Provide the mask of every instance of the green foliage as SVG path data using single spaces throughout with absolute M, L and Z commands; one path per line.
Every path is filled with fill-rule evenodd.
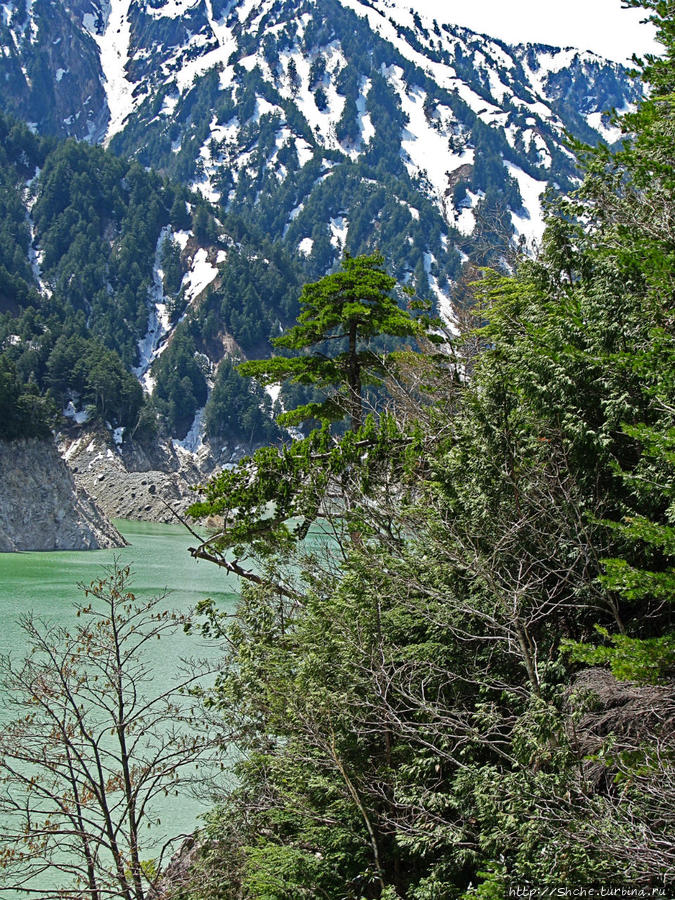
M 325 90 L 320 86 L 314 91 L 314 97 L 316 105 L 318 110 L 322 112 L 326 111 L 328 108 L 328 99 Z
M 149 294 L 157 248 L 170 317 L 174 325 L 185 311 L 187 301 L 181 289 L 186 266 L 175 233 L 193 227 L 196 241 L 217 244 L 220 228 L 209 205 L 181 187 L 163 181 L 137 164 L 117 157 L 101 148 L 69 141 L 52 144 L 0 116 L 0 239 L 0 322 L 0 348 L 17 375 L 23 405 L 36 407 L 30 414 L 16 411 L 17 420 L 39 413 L 34 397 L 47 395 L 63 408 L 71 401 L 148 443 L 161 428 L 182 438 L 207 400 L 207 368 L 223 354 L 223 338 L 234 338 L 246 352 L 265 352 L 269 337 L 294 316 L 298 287 L 297 271 L 282 250 L 250 226 L 234 218 L 227 225 L 238 247 L 230 247 L 217 288 L 193 308 L 155 367 L 160 384 L 150 406 L 145 404 L 133 367 L 138 364 L 138 346 L 148 329 Z M 225 415 L 218 391 L 209 411 L 211 436 L 227 436 L 217 419 L 231 423 L 231 436 L 247 444 L 274 439 L 279 433 L 260 408 L 267 400 L 234 386 L 232 377 L 226 395 L 235 402 L 237 416 Z M 24 195 L 26 181 L 32 178 L 34 237 L 42 283 L 38 291 L 29 259 L 31 240 Z
M 352 144 L 356 142 L 360 136 L 359 118 L 356 103 L 352 97 L 348 97 L 345 103 L 341 117 L 336 126 L 336 136 L 341 143 Z
M 272 420 L 272 404 L 268 395 L 257 386 L 253 386 L 240 376 L 231 360 L 225 358 L 220 364 L 213 389 L 206 406 L 204 421 L 207 435 L 214 446 L 219 441 L 236 441 L 250 447 L 261 444 L 269 444 L 282 435 Z
M 675 667 L 675 635 L 671 634 L 650 638 L 632 638 L 625 635 L 617 634 L 610 636 L 606 628 L 597 627 L 598 633 L 610 642 L 609 646 L 597 647 L 570 642 L 561 644 L 561 649 L 569 653 L 571 660 L 594 665 L 609 665 L 616 679 L 638 681 L 644 683 L 657 683 L 666 680 Z
M 47 394 L 63 408 L 70 400 L 92 407 L 103 420 L 134 430 L 143 404 L 142 390 L 130 369 L 137 361 L 139 339 L 145 335 L 148 322 L 148 294 L 158 237 L 164 226 L 183 227 L 186 211 L 184 191 L 177 191 L 137 165 L 117 158 L 98 147 L 67 141 L 59 144 L 45 141 L 0 117 L 0 204 L 5 226 L 15 237 L 2 241 L 0 263 L 0 343 L 21 384 L 22 404 L 34 407 L 30 415 L 40 418 L 38 398 Z M 42 292 L 38 292 L 29 260 L 30 237 L 23 191 L 27 179 L 32 178 L 34 242 L 39 251 Z M 175 249 L 168 241 L 163 258 L 171 288 L 182 276 Z M 146 415 L 144 425 L 150 427 L 151 415 Z
M 209 542 L 212 549 L 243 548 L 251 542 L 253 552 L 273 553 L 277 542 L 287 547 L 298 538 L 304 538 L 327 497 L 333 478 L 346 477 L 356 466 L 364 488 L 377 479 L 379 470 L 392 471 L 401 479 L 418 449 L 414 436 L 402 435 L 393 419 L 383 414 L 378 426 L 370 415 L 360 430 L 347 432 L 338 442 L 331 434 L 327 426 L 313 431 L 305 438 L 279 448 L 262 446 L 251 458 L 244 458 L 235 469 L 223 471 L 200 488 L 204 499 L 192 506 L 190 512 L 194 517 L 221 516 L 224 520 L 224 526 L 218 540 Z M 369 527 L 357 509 L 352 515 L 346 514 L 343 522 L 356 528 Z M 246 551 L 238 549 L 239 557 Z
M 127 367 L 136 361 L 138 341 L 147 329 L 147 290 L 151 282 L 151 267 L 160 228 L 169 223 L 165 205 L 168 199 L 158 179 L 134 164 L 130 165 L 97 148 L 68 141 L 58 146 L 49 156 L 40 175 L 33 214 L 37 239 L 42 249 L 42 276 L 54 291 L 54 302 L 63 317 L 81 310 L 87 316 L 91 333 L 120 354 Z
M 174 296 L 179 292 L 184 273 L 181 258 L 180 247 L 175 241 L 166 239 L 162 247 L 160 262 L 163 273 L 163 284 L 164 290 L 167 295 Z
M 335 900 L 394 897 L 429 900 L 503 896 L 516 883 L 553 891 L 563 886 L 617 882 L 666 890 L 673 870 L 672 595 L 674 452 L 672 271 L 673 251 L 672 99 L 675 40 L 669 6 L 650 2 L 667 52 L 645 70 L 655 90 L 627 123 L 636 134 L 617 154 L 578 147 L 587 175 L 578 195 L 554 209 L 539 257 L 520 264 L 512 278 L 486 272 L 477 288 L 479 328 L 436 353 L 399 353 L 388 412 L 339 437 L 327 425 L 285 448 L 261 448 L 250 461 L 206 484 L 194 516 L 222 515 L 222 527 L 194 552 L 248 579 L 236 617 L 224 617 L 205 604 L 206 628 L 227 643 L 223 670 L 210 700 L 237 741 L 237 782 L 216 816 L 227 836 L 210 829 L 208 847 L 228 875 L 225 900 L 323 896 Z M 338 288 L 346 269 L 305 288 L 298 324 L 278 343 L 301 355 L 248 363 L 245 370 L 269 384 L 282 379 L 326 388 L 343 383 L 349 371 L 324 343 L 335 334 L 344 343 L 352 311 L 363 317 L 365 303 L 342 303 Z M 484 134 L 480 177 L 491 178 L 491 136 Z M 346 72 L 341 88 L 348 98 L 356 87 Z M 320 405 L 304 405 L 295 418 L 322 411 Z M 390 333 L 413 336 L 408 324 Z
M 210 292 L 199 312 L 199 320 L 203 337 L 208 342 L 219 332 L 225 331 L 230 334 L 247 354 L 256 355 L 269 350 L 268 338 L 279 333 L 281 326 L 293 318 L 297 309 L 298 273 L 278 246 L 272 245 L 257 233 L 251 234 L 239 220 L 230 220 L 227 225 L 236 240 L 246 242 L 242 249 L 231 249 L 222 268 L 218 287 Z
M 34 389 L 24 387 L 18 379 L 14 364 L 0 353 L 0 422 L 2 426 L 0 433 L 0 440 L 11 440 L 19 438 L 46 437 L 50 435 L 50 425 L 54 418 L 54 409 L 37 395 Z
M 297 325 L 273 341 L 274 346 L 294 351 L 312 351 L 307 355 L 280 357 L 243 363 L 239 368 L 242 374 L 251 376 L 268 385 L 290 380 L 299 384 L 315 385 L 324 391 L 333 389 L 324 402 L 307 404 L 285 413 L 278 419 L 284 424 L 297 424 L 310 418 L 326 421 L 340 420 L 349 414 L 352 430 L 358 430 L 363 420 L 363 388 L 369 384 L 378 384 L 387 370 L 388 358 L 369 346 L 375 337 L 385 335 L 403 338 L 422 334 L 422 324 L 415 321 L 390 295 L 396 281 L 384 271 L 384 259 L 380 254 L 353 258 L 345 255 L 342 270 L 326 276 L 318 282 L 305 285 L 299 300 L 301 309 Z M 324 346 L 331 348 L 324 353 Z
M 217 227 L 212 215 L 204 202 L 199 202 L 194 205 L 192 216 L 192 230 L 199 241 L 205 243 L 214 243 L 217 239 Z
M 194 338 L 189 333 L 187 329 L 178 327 L 166 352 L 161 355 L 153 368 L 153 376 L 158 380 L 153 397 L 153 402 L 166 421 L 171 434 L 184 438 L 192 424 L 197 410 L 205 405 L 208 391 L 203 363 L 197 358 Z
M 103 421 L 108 421 L 112 424 L 133 427 L 136 423 L 143 400 L 142 390 L 136 378 L 126 370 L 118 355 L 104 346 L 100 341 L 62 334 L 55 342 L 47 360 L 45 380 L 53 397 L 57 399 L 61 407 L 65 406 L 69 397 L 74 393 L 85 406 L 93 407 Z
M 632 605 L 637 602 L 643 610 L 656 603 L 672 604 L 675 597 L 675 529 L 672 524 L 675 507 L 675 428 L 661 429 L 643 426 L 625 429 L 641 443 L 643 453 L 640 463 L 633 472 L 621 471 L 624 481 L 653 508 L 654 498 L 670 501 L 663 521 L 642 515 L 627 517 L 621 522 L 609 523 L 628 545 L 624 556 L 603 560 L 604 572 L 599 579 L 607 588 L 623 597 Z M 653 683 L 668 681 L 675 669 L 675 635 L 672 631 L 657 637 L 631 637 L 625 634 L 609 635 L 606 629 L 598 628 L 598 633 L 608 641 L 608 646 L 594 647 L 584 644 L 568 644 L 567 649 L 572 659 L 597 664 L 609 664 L 617 679 Z M 660 396 L 664 380 L 670 390 L 673 369 L 667 365 L 664 369 L 660 365 L 652 371 L 656 381 L 655 395 Z M 650 359 L 658 357 L 656 340 L 649 351 Z
M 486 867 L 486 871 L 479 871 L 477 874 L 479 878 L 483 879 L 478 886 L 467 891 L 462 900 L 475 900 L 475 898 L 480 898 L 480 900 L 502 900 L 506 886 L 506 873 L 503 866 L 498 864 L 494 864 Z

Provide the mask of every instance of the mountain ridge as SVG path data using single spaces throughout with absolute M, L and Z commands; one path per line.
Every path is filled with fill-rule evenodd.
M 270 338 L 292 321 L 300 282 L 318 278 L 337 265 L 342 254 L 381 250 L 395 279 L 432 303 L 451 329 L 474 264 L 502 266 L 515 249 L 537 243 L 543 230 L 542 196 L 547 188 L 570 189 L 577 175 L 565 136 L 592 141 L 621 137 L 602 110 L 634 104 L 640 92 L 623 67 L 588 52 L 526 44 L 515 46 L 422 16 L 385 0 L 262 0 L 67 0 L 56 10 L 45 0 L 0 2 L 0 100 L 13 91 L 12 112 L 29 122 L 33 131 L 105 145 L 117 158 L 135 160 L 139 171 L 109 161 L 108 193 L 85 189 L 86 203 L 61 202 L 55 182 L 91 178 L 98 164 L 72 149 L 51 169 L 25 173 L 27 235 L 14 255 L 26 254 L 26 263 L 12 262 L 36 305 L 49 304 L 50 291 L 83 312 L 142 385 L 170 438 L 230 444 L 226 455 L 249 434 L 275 431 L 253 424 L 255 409 L 269 415 L 276 398 L 237 389 L 232 359 L 266 355 Z M 95 273 L 73 249 L 79 233 L 96 234 L 103 261 Z M 140 169 L 155 171 L 171 188 L 141 188 Z M 229 442 L 208 402 L 214 397 L 231 433 Z M 147 226 L 138 224 L 146 190 L 156 199 L 146 209 Z M 24 361 L 20 368 L 42 385 L 45 376 Z M 58 396 L 82 416 L 75 394 Z M 105 204 L 122 204 L 110 223 Z M 136 426 L 112 416 L 111 429 Z M 7 325 L 8 341 L 22 329 Z

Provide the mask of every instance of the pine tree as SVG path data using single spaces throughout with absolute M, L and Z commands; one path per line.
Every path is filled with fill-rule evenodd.
M 323 421 L 337 421 L 349 414 L 352 431 L 357 431 L 363 423 L 363 389 L 370 384 L 377 384 L 386 370 L 390 356 L 374 349 L 373 342 L 378 336 L 413 337 L 422 334 L 423 323 L 400 308 L 392 295 L 396 280 L 385 272 L 383 256 L 377 253 L 369 256 L 344 257 L 342 270 L 326 276 L 317 282 L 305 285 L 300 298 L 301 311 L 296 325 L 273 342 L 274 346 L 300 352 L 304 355 L 246 362 L 239 367 L 241 373 L 255 378 L 265 385 L 287 381 L 314 386 L 330 392 L 326 400 L 302 405 L 280 417 L 281 424 L 294 425 L 311 418 Z M 338 353 L 329 353 L 332 346 L 337 346 Z

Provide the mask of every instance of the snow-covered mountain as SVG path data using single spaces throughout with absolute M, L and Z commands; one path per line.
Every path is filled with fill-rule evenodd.
M 574 172 L 564 144 L 565 131 L 589 141 L 619 138 L 604 112 L 634 102 L 637 89 L 620 66 L 587 52 L 530 45 L 513 47 L 459 27 L 440 25 L 388 0 L 71 0 L 56 4 L 43 0 L 1 2 L 3 55 L 0 59 L 0 92 L 11 91 L 16 108 L 41 131 L 89 137 L 197 188 L 209 199 L 252 218 L 266 233 L 306 258 L 310 276 L 326 271 L 342 249 L 358 250 L 369 241 L 381 244 L 401 277 L 415 277 L 420 288 L 443 294 L 483 232 L 493 232 L 495 221 L 530 242 L 539 239 L 542 229 L 541 196 L 549 181 L 565 186 Z
M 378 246 L 395 276 L 435 302 L 440 313 L 451 323 L 455 292 L 469 263 L 501 264 L 515 243 L 534 244 L 543 234 L 542 197 L 548 185 L 569 189 L 576 175 L 565 134 L 591 142 L 616 140 L 621 136 L 605 112 L 634 104 L 640 91 L 622 67 L 588 52 L 537 45 L 509 46 L 499 40 L 424 18 L 406 8 L 402 0 L 51 0 L 0 0 L 0 101 L 6 111 L 28 122 L 36 133 L 96 142 L 202 194 L 212 204 L 218 226 L 208 226 L 207 207 L 182 198 L 175 209 L 189 210 L 190 229 L 155 211 L 143 273 L 147 302 L 120 292 L 127 309 L 118 315 L 126 344 L 117 337 L 115 285 L 101 293 L 101 332 L 147 389 L 176 373 L 176 383 L 163 402 L 167 409 L 202 407 L 206 390 L 231 406 L 236 389 L 221 361 L 233 353 L 264 354 L 270 336 L 291 319 L 299 280 L 323 276 L 346 250 L 355 254 Z M 199 442 L 199 423 L 177 415 L 179 439 L 188 431 Z M 170 304 L 165 292 L 167 264 L 179 272 Z M 178 395 L 193 368 L 193 394 L 186 406 Z M 34 262 L 44 259 L 39 228 L 29 252 Z

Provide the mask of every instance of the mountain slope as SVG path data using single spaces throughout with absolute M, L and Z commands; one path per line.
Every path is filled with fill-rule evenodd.
M 0 94 L 3 110 L 29 122 L 39 133 L 100 140 L 106 132 L 109 117 L 97 44 L 85 26 L 94 14 L 92 5 L 86 0 L 70 0 L 66 3 L 54 3 L 49 0 L 12 0 L 0 4 Z M 101 10 L 96 10 L 97 20 L 100 24 Z
M 166 434 L 193 449 L 206 437 L 225 448 L 272 436 L 271 397 L 242 387 L 232 370 L 231 357 L 266 355 L 271 337 L 292 320 L 301 280 L 318 278 L 337 264 L 341 254 L 381 249 L 394 276 L 430 300 L 451 326 L 470 264 L 502 265 L 517 244 L 536 242 L 542 234 L 542 196 L 548 185 L 569 189 L 576 175 L 564 133 L 592 142 L 619 138 L 603 111 L 635 102 L 639 91 L 623 68 L 589 53 L 531 45 L 513 47 L 462 28 L 437 24 L 386 0 L 96 0 L 11 0 L 0 3 L 0 101 L 39 135 L 70 136 L 104 144 L 111 150 L 14 135 L 4 124 L 0 136 L 12 163 L 6 172 L 4 244 L 0 248 L 0 342 L 26 385 L 32 380 L 75 417 L 93 405 L 112 428 L 152 435 L 155 414 Z M 111 406 L 93 383 L 96 342 L 109 353 L 125 399 Z M 146 398 L 128 384 L 128 372 L 142 383 Z M 55 309 L 59 325 L 54 332 L 43 326 Z
M 550 182 L 567 188 L 575 170 L 564 144 L 565 131 L 590 142 L 619 137 L 602 113 L 634 102 L 638 90 L 621 67 L 589 53 L 531 45 L 515 46 L 423 18 L 387 0 L 238 0 L 66 0 L 61 27 L 85 49 L 83 66 L 99 75 L 92 99 L 105 90 L 105 138 L 112 148 L 201 191 L 205 197 L 246 218 L 298 256 L 309 278 L 321 275 L 335 263 L 342 251 L 359 252 L 378 244 L 400 280 L 413 281 L 420 294 L 435 297 L 449 318 L 451 285 L 459 276 L 464 258 L 497 263 L 508 251 L 508 239 L 538 240 L 542 227 L 541 195 Z M 47 4 L 37 0 L 17 25 L 21 3 L 1 3 L 14 46 L 10 57 L 24 64 L 32 47 L 42 47 Z M 50 51 L 44 62 L 54 90 L 74 99 L 61 56 Z M 40 129 L 82 135 L 82 118 L 53 121 L 55 114 Z M 100 117 L 88 123 L 90 139 L 101 139 Z
M 214 425 L 210 431 L 220 439 L 258 441 L 275 436 L 268 396 L 239 379 L 223 396 L 222 386 L 209 402 L 211 388 L 229 379 L 231 365 L 218 374 L 224 357 L 262 351 L 269 337 L 294 319 L 299 276 L 284 254 L 237 223 L 225 227 L 201 197 L 99 147 L 71 141 L 53 143 L 0 116 L 0 403 L 3 437 L 11 425 L 20 437 L 49 431 L 49 420 L 61 409 L 60 427 L 68 419 L 73 427 L 94 419 L 107 424 L 119 445 L 128 435 L 150 444 L 162 433 L 180 441 L 189 435 L 200 409 L 208 422 L 217 418 L 214 408 L 228 401 L 239 409 L 239 424 L 223 436 Z

